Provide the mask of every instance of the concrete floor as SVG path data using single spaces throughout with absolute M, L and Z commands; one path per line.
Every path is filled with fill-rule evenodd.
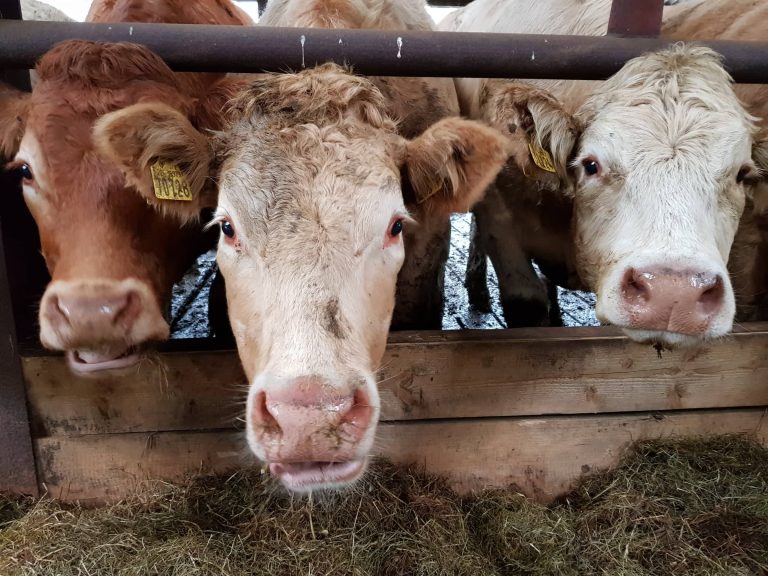
M 505 324 L 499 300 L 498 281 L 490 263 L 488 283 L 492 306 L 491 314 L 480 313 L 470 308 L 466 290 L 463 284 L 470 238 L 470 215 L 454 215 L 452 219 L 452 229 L 451 248 L 446 270 L 445 286 L 446 302 L 443 320 L 443 330 L 504 328 Z M 192 338 L 207 337 L 209 333 L 207 314 L 208 296 L 215 269 L 215 251 L 210 251 L 199 258 L 196 264 L 174 289 L 171 311 L 172 338 Z M 567 326 L 589 326 L 598 325 L 594 310 L 595 294 L 558 289 L 559 299 L 563 317 L 563 323 Z

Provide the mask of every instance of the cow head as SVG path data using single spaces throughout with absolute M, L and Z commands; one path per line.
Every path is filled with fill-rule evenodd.
M 256 80 L 234 104 L 234 122 L 219 137 L 214 152 L 208 149 L 182 117 L 160 105 L 154 112 L 166 115 L 162 131 L 141 105 L 104 118 L 98 128 L 100 139 L 115 157 L 129 158 L 132 150 L 169 133 L 168 124 L 176 121 L 177 145 L 186 147 L 205 166 L 217 164 L 219 189 L 215 220 L 221 230 L 217 260 L 226 282 L 230 320 L 250 386 L 247 405 L 247 437 L 251 448 L 291 490 L 306 490 L 344 485 L 362 474 L 374 435 L 380 407 L 375 376 L 384 351 L 394 303 L 397 275 L 408 253 L 402 239 L 403 226 L 412 226 L 410 206 L 420 205 L 423 210 L 447 212 L 469 208 L 507 159 L 505 140 L 493 130 L 456 117 L 438 122 L 412 141 L 398 136 L 395 123 L 383 113 L 385 101 L 372 83 L 330 64 L 296 74 L 268 75 Z M 132 182 L 148 182 L 145 159 L 156 154 L 147 147 L 123 167 Z M 201 195 L 199 207 L 212 200 Z
M 613 77 L 598 87 L 573 117 L 535 89 L 529 101 L 518 97 L 514 103 L 521 125 L 531 127 L 527 135 L 534 147 L 546 149 L 553 165 L 527 172 L 547 186 L 555 184 L 572 196 L 574 204 L 573 234 L 577 268 L 582 281 L 597 294 L 597 315 L 601 321 L 620 326 L 634 340 L 659 342 L 667 346 L 688 345 L 725 335 L 732 327 L 736 302 L 725 265 L 745 202 L 745 183 L 755 171 L 751 154 L 753 121 L 732 90 L 731 81 L 716 54 L 707 48 L 677 46 L 631 60 Z M 524 171 L 535 163 L 531 155 L 519 145 L 516 159 Z
M 51 349 L 66 351 L 73 370 L 81 373 L 129 366 L 137 360 L 136 349 L 146 341 L 167 339 L 170 330 L 163 313 L 169 301 L 172 286 L 203 248 L 201 231 L 193 225 L 182 229 L 176 219 L 164 217 L 131 188 L 116 165 L 96 152 L 91 132 L 94 124 L 101 115 L 144 101 L 163 103 L 185 117 L 195 118 L 204 104 L 181 92 L 174 75 L 158 56 L 134 44 L 99 44 L 73 40 L 58 45 L 43 57 L 37 67 L 39 81 L 29 96 L 8 90 L 0 91 L 0 145 L 0 156 L 13 159 L 9 167 L 17 170 L 22 181 L 24 198 L 39 228 L 43 255 L 52 279 L 43 296 L 39 312 L 41 344 Z

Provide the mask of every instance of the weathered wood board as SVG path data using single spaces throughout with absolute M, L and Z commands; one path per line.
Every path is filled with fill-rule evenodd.
M 380 375 L 383 410 L 375 451 L 402 463 L 414 462 L 433 472 L 449 476 L 454 486 L 463 491 L 511 484 L 544 502 L 565 491 L 584 472 L 611 466 L 628 442 L 644 438 L 739 433 L 752 434 L 768 445 L 768 323 L 748 325 L 729 338 L 697 350 L 662 351 L 632 343 L 610 328 L 576 328 L 396 334 L 391 338 Z M 198 472 L 221 472 L 255 464 L 237 428 L 246 384 L 234 351 L 213 352 L 167 352 L 143 363 L 138 369 L 119 377 L 79 378 L 70 374 L 62 358 L 38 356 L 23 358 L 41 484 L 52 496 L 90 501 L 119 499 L 145 479 L 179 480 Z
M 702 349 L 657 352 L 653 347 L 633 344 L 610 329 L 579 328 L 504 330 L 396 335 L 391 339 L 380 374 L 383 421 L 563 414 L 580 414 L 755 406 L 768 405 L 768 323 L 764 332 L 740 333 Z M 197 430 L 232 426 L 242 412 L 246 382 L 235 352 L 205 352 L 201 353 L 168 353 L 142 363 L 138 370 L 123 376 L 80 378 L 71 375 L 62 357 L 30 357 L 23 360 L 35 437 L 55 435 Z
M 751 434 L 768 445 L 768 416 L 763 408 L 740 410 L 718 410 L 601 416 L 564 416 L 533 418 L 497 418 L 385 423 L 380 425 L 375 451 L 397 462 L 417 464 L 432 472 L 448 476 L 453 486 L 462 491 L 513 485 L 523 493 L 545 502 L 566 491 L 582 474 L 612 466 L 629 442 L 641 439 L 680 436 L 702 436 L 726 433 Z M 256 463 L 248 453 L 241 433 L 231 430 L 216 431 L 107 434 L 37 439 L 36 444 L 39 471 L 43 488 L 53 497 L 86 502 L 99 502 L 123 497 L 144 480 L 152 478 L 179 481 L 194 473 L 226 472 Z

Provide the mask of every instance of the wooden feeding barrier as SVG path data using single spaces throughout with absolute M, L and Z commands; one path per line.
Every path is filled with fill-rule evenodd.
M 513 484 L 543 502 L 566 490 L 581 474 L 613 464 L 627 442 L 648 438 L 746 432 L 768 445 L 768 322 L 739 325 L 730 337 L 696 350 L 662 351 L 630 342 L 612 327 L 392 333 L 381 373 L 382 415 L 374 451 L 400 462 L 414 462 L 448 477 L 460 490 Z M 246 382 L 234 350 L 216 350 L 213 340 L 173 341 L 162 346 L 157 357 L 143 362 L 133 374 L 82 379 L 71 375 L 63 358 L 44 353 L 35 342 L 34 305 L 45 284 L 35 246 L 35 227 L 7 176 L 0 175 L 3 266 L 0 266 L 0 299 L 0 326 L 7 337 L 0 339 L 0 489 L 35 494 L 41 489 L 56 497 L 90 502 L 122 497 L 146 477 L 177 480 L 196 472 L 221 472 L 253 464 L 238 426 Z M 616 71 L 627 58 L 664 44 L 656 38 L 581 38 L 496 35 L 450 35 L 451 53 L 460 55 L 437 66 L 444 33 L 411 35 L 402 44 L 423 46 L 415 60 L 386 61 L 377 47 L 394 42 L 397 32 L 307 30 L 306 55 L 311 62 L 342 58 L 355 64 L 357 71 L 422 76 L 427 62 L 432 75 L 461 76 L 483 63 L 483 76 L 599 78 Z M 146 25 L 133 25 L 131 40 L 147 44 L 178 69 L 286 69 L 297 58 L 283 31 L 272 29 Z M 0 22 L 0 66 L 28 66 L 56 41 L 74 37 L 121 41 L 127 32 L 122 25 Z M 610 30 L 625 35 L 658 33 L 661 0 L 614 1 Z M 764 82 L 768 79 L 768 44 L 710 43 L 724 54 L 730 70 L 739 81 Z M 231 44 L 225 56 L 210 45 L 228 36 L 236 46 L 261 45 L 264 55 L 239 59 Z M 521 50 L 538 45 L 535 69 L 529 59 L 500 58 L 511 45 Z M 19 17 L 17 0 L 0 0 L 0 8 L 6 17 Z M 369 49 L 338 53 L 338 35 Z M 22 75 L 8 71 L 5 80 L 22 82 Z M 191 50 L 182 38 L 192 32 L 196 40 Z

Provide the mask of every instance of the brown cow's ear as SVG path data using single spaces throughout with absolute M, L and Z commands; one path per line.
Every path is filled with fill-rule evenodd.
M 21 140 L 24 133 L 28 107 L 29 93 L 22 92 L 0 83 L 0 159 L 11 159 L 16 155 Z
M 509 157 L 508 141 L 495 130 L 476 122 L 457 118 L 447 118 L 436 123 L 415 139 L 406 144 L 404 167 L 412 189 L 415 202 L 429 212 L 435 210 L 446 213 L 467 211 L 482 198 L 486 188 L 495 178 Z
M 201 209 L 216 206 L 216 192 L 209 179 L 214 157 L 208 138 L 194 128 L 186 117 L 174 109 L 164 104 L 151 102 L 132 105 L 121 110 L 104 115 L 94 124 L 93 139 L 99 153 L 117 165 L 125 175 L 126 182 L 137 190 L 147 202 L 162 212 L 186 222 L 198 219 Z M 158 167 L 175 170 L 179 169 L 188 187 L 186 194 L 189 200 L 179 200 L 167 199 L 168 194 L 156 188 L 152 173 L 153 167 L 157 171 Z
M 513 159 L 524 175 L 551 188 L 570 188 L 568 172 L 568 167 L 579 133 L 578 123 L 551 94 L 527 83 L 498 80 L 490 80 L 485 83 L 480 93 L 479 110 L 482 119 L 506 135 L 511 142 Z

